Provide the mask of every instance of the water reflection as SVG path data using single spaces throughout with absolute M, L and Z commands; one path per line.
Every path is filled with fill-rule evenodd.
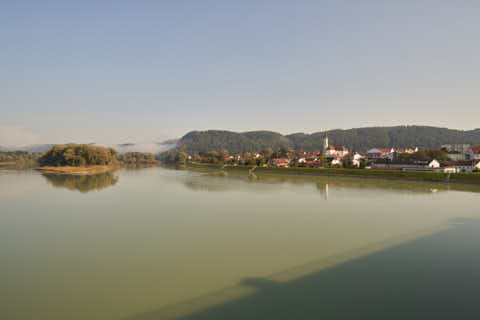
M 212 173 L 151 168 L 140 170 L 116 170 L 121 182 L 106 191 L 87 195 L 77 192 L 80 184 L 99 186 L 103 183 L 86 181 L 109 176 L 110 183 L 119 179 L 110 174 L 82 177 L 42 175 L 34 171 L 0 172 L 0 252 L 2 257 L 0 319 L 142 319 L 294 319 L 423 318 L 406 312 L 424 307 L 423 311 L 458 311 L 451 318 L 476 318 L 456 315 L 466 310 L 477 308 L 478 286 L 480 282 L 480 224 L 469 218 L 480 218 L 478 210 L 479 188 L 466 186 L 475 192 L 457 192 L 459 185 L 338 178 L 267 175 L 257 172 L 257 180 L 249 179 L 248 172 L 228 172 L 228 176 Z
M 0 162 L 0 170 L 26 170 L 38 167 L 38 162 L 34 160 L 22 160 L 24 161 L 6 162 Z
M 267 193 L 272 192 L 276 192 L 283 188 L 288 189 L 293 186 L 299 192 L 304 188 L 308 189 L 315 188 L 326 201 L 330 196 L 344 192 L 354 192 L 360 195 L 368 192 L 371 197 L 373 191 L 377 191 L 381 194 L 389 193 L 394 194 L 434 194 L 449 191 L 466 191 L 480 193 L 480 186 L 476 185 L 436 183 L 412 181 L 370 179 L 351 178 L 341 177 L 321 177 L 266 174 L 257 174 L 250 172 L 227 172 L 218 170 L 203 171 L 188 171 L 191 173 L 182 177 L 183 183 L 189 189 L 197 191 L 219 192 L 230 191 L 251 191 Z
M 78 191 L 82 193 L 87 193 L 93 191 L 99 191 L 114 185 L 119 181 L 118 177 L 112 172 L 106 172 L 97 174 L 89 175 L 75 175 L 55 174 L 43 173 L 42 176 L 45 177 L 49 184 L 56 188 L 64 188 L 68 189 L 72 191 Z

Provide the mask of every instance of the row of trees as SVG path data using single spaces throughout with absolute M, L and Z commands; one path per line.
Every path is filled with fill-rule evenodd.
M 19 161 L 22 162 L 31 161 L 35 161 L 39 159 L 42 155 L 43 154 L 23 151 L 15 151 L 11 152 L 0 152 L 0 162 L 15 162 Z
M 416 152 L 411 154 L 407 153 L 402 153 L 396 154 L 396 158 L 394 160 L 397 162 L 403 162 L 408 163 L 406 162 L 423 161 L 430 161 L 434 159 L 441 161 L 449 161 L 450 159 L 447 152 L 445 150 L 431 149 L 423 150 L 421 149 Z
M 77 166 L 108 165 L 115 165 L 119 164 L 132 165 L 149 165 L 157 163 L 157 161 L 154 154 L 150 153 L 134 152 L 128 152 L 124 154 L 118 154 L 115 149 L 103 147 L 80 144 L 70 144 L 66 145 L 56 145 L 37 160 L 41 166 Z
M 150 153 L 134 152 L 128 152 L 126 153 L 117 155 L 117 157 L 118 161 L 124 164 L 129 165 L 149 165 L 157 163 L 157 161 L 155 158 L 154 154 Z

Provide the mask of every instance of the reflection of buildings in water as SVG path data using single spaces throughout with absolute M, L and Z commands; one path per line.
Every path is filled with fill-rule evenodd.
M 114 185 L 119 181 L 118 177 L 112 172 L 106 172 L 90 175 L 77 175 L 59 174 L 43 173 L 42 176 L 45 177 L 49 184 L 56 188 L 64 188 L 68 189 L 72 191 L 78 191 L 82 193 L 87 193 L 93 191 L 99 191 Z
M 324 196 L 325 200 L 328 200 L 329 196 L 330 189 L 333 188 L 337 188 L 342 186 L 342 184 L 340 183 L 336 183 L 328 182 L 324 183 L 322 182 L 318 182 L 316 185 L 318 191 Z
M 310 189 L 314 185 L 319 193 L 327 199 L 331 200 L 332 196 L 331 192 L 335 189 L 335 197 L 341 196 L 348 191 L 354 191 L 356 196 L 366 196 L 371 197 L 377 194 L 370 191 L 375 190 L 379 191 L 378 195 L 386 193 L 421 194 L 438 194 L 444 191 L 452 190 L 467 191 L 480 193 L 480 187 L 473 185 L 431 183 L 427 182 L 394 180 L 348 178 L 344 177 L 330 178 L 288 175 L 262 174 L 235 172 L 229 171 L 227 175 L 220 171 L 192 171 L 196 174 L 191 174 L 184 177 L 183 182 L 189 189 L 200 191 L 224 191 L 245 189 L 257 192 L 278 192 L 278 186 L 283 184 L 294 187 L 308 186 Z M 247 187 L 244 183 L 249 183 Z M 352 196 L 351 192 L 348 197 Z
M 329 192 L 329 183 L 325 183 L 320 182 L 316 183 L 316 187 L 319 192 L 323 195 L 325 200 L 328 200 Z

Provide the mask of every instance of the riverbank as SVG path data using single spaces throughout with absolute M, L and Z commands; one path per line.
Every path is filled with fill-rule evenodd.
M 419 181 L 433 182 L 452 183 L 461 183 L 476 184 L 480 185 L 480 173 L 458 173 L 452 174 L 440 172 L 409 171 L 393 170 L 350 169 L 340 168 L 306 168 L 296 167 L 290 168 L 268 167 L 255 167 L 254 174 L 260 174 L 264 173 L 269 174 L 304 175 L 313 176 L 339 176 L 356 178 L 394 180 Z M 242 166 L 222 165 L 198 163 L 189 163 L 188 166 L 199 168 L 211 168 L 222 169 L 226 171 L 247 171 L 253 168 L 250 166 Z
M 82 167 L 64 166 L 60 167 L 50 166 L 46 166 L 35 168 L 35 170 L 45 173 L 70 174 L 71 175 L 82 175 L 102 173 L 113 170 L 120 167 L 118 166 L 101 166 L 97 165 L 95 166 Z
M 0 162 L 0 166 L 5 166 L 14 165 L 17 163 L 15 162 Z

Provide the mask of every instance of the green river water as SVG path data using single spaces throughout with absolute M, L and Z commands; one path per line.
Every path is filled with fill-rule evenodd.
M 137 170 L 123 170 L 91 176 L 46 175 L 31 171 L 0 170 L 0 319 L 130 319 L 394 319 L 475 319 L 479 317 L 480 277 L 480 187 L 412 182 L 269 175 L 253 178 L 244 173 L 202 172 L 155 167 Z

